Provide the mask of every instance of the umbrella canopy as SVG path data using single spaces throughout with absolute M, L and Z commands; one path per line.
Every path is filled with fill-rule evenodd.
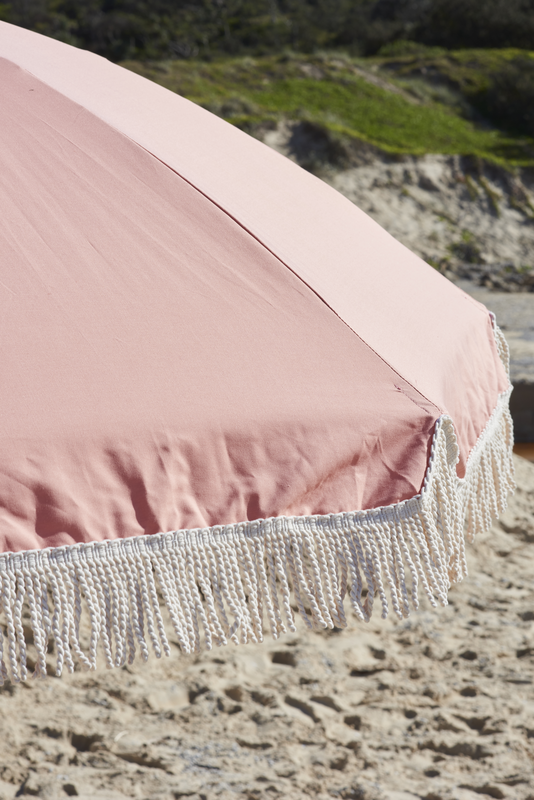
M 48 637 L 55 639 L 59 672 L 77 660 L 94 669 L 100 640 L 109 667 L 131 661 L 137 647 L 145 658 L 150 642 L 158 655 L 169 650 L 158 594 L 164 601 L 182 649 L 261 639 L 264 620 L 275 636 L 294 626 L 290 592 L 309 626 L 343 626 L 346 591 L 359 618 L 368 620 L 377 594 L 385 615 L 389 600 L 399 617 L 407 615 L 420 585 L 433 603 L 445 603 L 448 584 L 464 575 L 463 523 L 467 509 L 473 534 L 502 510 L 512 482 L 512 439 L 505 343 L 488 311 L 415 256 L 341 195 L 282 156 L 194 104 L 102 58 L 5 23 L 0 23 L 0 270 L 2 382 L 0 401 L 0 594 L 7 640 L 0 662 L 3 678 L 27 676 L 22 604 L 27 598 L 37 653 L 36 674 L 45 674 Z M 82 605 L 88 609 L 91 633 L 86 643 L 79 631 Z

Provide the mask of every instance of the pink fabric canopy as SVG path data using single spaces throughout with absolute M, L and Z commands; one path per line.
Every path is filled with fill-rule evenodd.
M 420 260 L 341 195 L 279 154 L 190 102 L 97 56 L 0 22 L 0 272 L 2 383 L 0 398 L 0 551 L 7 554 L 0 566 L 17 591 L 18 562 L 12 553 L 111 540 L 196 528 L 218 530 L 264 518 L 311 518 L 394 506 L 419 496 L 430 478 L 429 461 L 441 419 L 449 420 L 448 449 L 457 486 L 465 485 L 469 462 L 510 386 L 488 311 Z M 503 435 L 510 445 L 509 419 L 506 423 Z M 440 537 L 447 527 L 437 521 Z

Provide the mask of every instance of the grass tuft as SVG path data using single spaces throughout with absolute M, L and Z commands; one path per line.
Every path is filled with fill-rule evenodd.
M 512 50 L 449 51 L 418 46 L 406 52 L 384 51 L 376 58 L 358 59 L 336 53 L 305 55 L 288 53 L 258 57 L 223 58 L 209 62 L 177 60 L 154 63 L 124 62 L 124 66 L 190 99 L 250 133 L 273 126 L 284 119 L 319 127 L 347 153 L 355 143 L 366 143 L 391 156 L 422 155 L 429 153 L 456 154 L 472 157 L 474 164 L 482 160 L 509 166 L 534 166 L 534 139 L 491 126 L 478 115 L 472 100 L 488 90 L 492 76 L 505 63 L 513 62 L 522 51 Z M 498 202 L 483 187 L 494 210 L 498 214 Z M 522 57 L 534 58 L 534 54 L 523 53 Z M 475 186 L 466 187 L 471 194 Z

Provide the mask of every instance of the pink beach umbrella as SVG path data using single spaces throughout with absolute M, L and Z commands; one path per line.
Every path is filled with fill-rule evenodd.
M 488 311 L 438 274 L 341 195 L 282 156 L 194 104 L 95 55 L 0 22 L 0 524 L 1 678 L 27 677 L 25 626 L 33 628 L 35 674 L 45 674 L 48 642 L 54 640 L 58 673 L 76 663 L 94 670 L 100 650 L 108 667 L 170 651 L 166 630 L 171 622 L 182 650 L 261 640 L 266 629 L 276 637 L 294 628 L 293 605 L 309 627 L 343 627 L 349 603 L 359 619 L 369 620 L 374 604 L 405 618 L 422 591 L 433 604 L 446 604 L 448 586 L 465 575 L 464 520 L 468 515 L 468 536 L 485 529 L 503 509 L 513 482 L 505 343 Z

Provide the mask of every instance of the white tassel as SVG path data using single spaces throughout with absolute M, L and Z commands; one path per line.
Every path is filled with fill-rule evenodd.
M 467 538 L 488 529 L 491 519 L 504 511 L 508 493 L 514 489 L 512 452 L 513 432 L 508 403 L 511 388 L 499 398 L 498 405 L 469 457 L 464 478 L 457 478 L 458 447 L 451 418 L 443 416 L 437 421 L 422 493 L 400 504 L 368 511 L 304 517 L 282 517 L 199 530 L 181 531 L 102 542 L 0 555 L 0 607 L 6 626 L 0 633 L 0 685 L 8 678 L 15 682 L 27 679 L 26 648 L 23 623 L 23 604 L 28 605 L 36 655 L 34 677 L 45 676 L 49 637 L 54 639 L 57 675 L 74 669 L 76 659 L 84 669 L 95 670 L 99 641 L 108 669 L 133 662 L 137 647 L 146 661 L 150 644 L 157 657 L 171 654 L 158 594 L 162 596 L 181 650 L 188 653 L 232 642 L 262 641 L 265 614 L 273 638 L 295 629 L 291 593 L 308 628 L 346 627 L 343 603 L 347 590 L 354 613 L 363 621 L 369 621 L 376 596 L 380 599 L 383 618 L 391 607 L 400 620 L 417 606 L 420 588 L 433 606 L 446 605 L 448 587 L 466 575 L 464 519 L 468 518 Z M 87 652 L 80 641 L 82 606 L 87 609 L 90 631 Z M 503 362 L 507 357 L 506 342 L 496 327 L 496 339 Z

